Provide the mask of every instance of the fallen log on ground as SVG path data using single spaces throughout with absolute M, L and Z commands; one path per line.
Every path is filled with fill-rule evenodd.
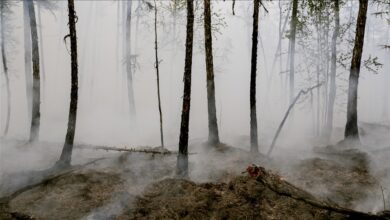
M 171 155 L 175 155 L 179 153 L 176 151 L 171 151 L 165 148 L 136 148 L 118 147 L 104 146 L 84 145 L 76 145 L 75 148 L 82 149 L 96 150 L 115 151 L 121 152 L 140 153 L 152 154 Z M 196 154 L 194 153 L 188 153 L 191 154 Z

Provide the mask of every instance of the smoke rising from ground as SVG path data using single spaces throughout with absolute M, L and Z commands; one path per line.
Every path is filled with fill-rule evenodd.
M 153 12 L 142 8 L 139 18 L 134 13 L 132 28 L 132 50 L 136 58 L 134 81 L 136 112 L 136 121 L 130 122 L 127 98 L 123 36 L 122 10 L 117 11 L 118 3 L 114 1 L 76 1 L 79 62 L 79 106 L 75 142 L 111 146 L 159 146 L 159 120 L 156 91 L 154 63 Z M 46 77 L 44 99 L 41 105 L 41 120 L 40 141 L 47 142 L 23 148 L 18 146 L 22 142 L 10 140 L 26 140 L 29 128 L 25 88 L 23 45 L 23 20 L 21 4 L 13 8 L 11 35 L 15 44 L 6 51 L 12 55 L 9 64 L 10 85 L 12 93 L 12 108 L 8 140 L 1 141 L 0 150 L 0 175 L 34 169 L 46 169 L 58 159 L 65 135 L 68 113 L 70 86 L 70 66 L 69 43 L 65 44 L 62 39 L 67 33 L 67 12 L 65 2 L 59 2 L 57 10 L 51 11 L 43 10 L 41 27 L 44 47 Z M 214 57 L 217 113 L 220 138 L 223 143 L 249 151 L 249 96 L 252 14 L 252 1 L 236 1 L 235 17 L 231 12 L 231 2 L 212 1 L 213 11 L 219 15 L 212 18 L 214 23 L 213 48 Z M 279 10 L 277 1 L 264 3 L 268 11 L 260 9 L 259 32 L 257 110 L 260 152 L 265 153 L 288 106 L 288 89 L 286 81 L 286 68 L 288 40 L 285 36 L 282 42 L 283 53 L 281 69 L 278 62 L 274 71 L 270 72 L 278 41 Z M 158 1 L 159 11 L 158 18 L 161 95 L 166 145 L 169 150 L 177 150 L 179 134 L 183 86 L 185 23 L 185 10 L 179 11 L 175 18 L 168 9 L 169 1 Z M 375 74 L 362 67 L 359 84 L 358 114 L 359 121 L 389 125 L 390 121 L 390 79 L 388 62 L 390 53 L 379 46 L 389 44 L 389 27 L 384 19 L 372 15 L 377 8 L 370 7 L 367 23 L 363 60 L 375 55 L 384 66 Z M 190 123 L 190 151 L 198 154 L 190 157 L 190 166 L 193 170 L 192 177 L 198 181 L 210 181 L 213 174 L 205 172 L 213 159 L 213 166 L 229 166 L 223 158 L 207 157 L 198 145 L 207 139 L 207 103 L 202 14 L 199 3 L 196 13 L 192 83 L 192 97 Z M 312 147 L 327 144 L 315 133 L 317 114 L 315 107 L 320 101 L 321 127 L 323 123 L 325 89 L 321 88 L 319 98 L 315 93 L 305 96 L 295 107 L 293 114 L 284 127 L 273 155 L 280 160 L 281 170 L 295 160 L 305 159 L 312 156 Z M 390 146 L 390 140 L 385 138 L 390 130 L 362 126 L 375 139 L 362 137 L 362 142 L 367 145 L 372 172 L 378 175 L 388 201 L 390 190 L 386 188 L 390 183 L 388 156 L 372 153 L 373 150 Z M 333 136 L 330 143 L 342 140 L 346 118 L 346 103 L 349 69 L 338 64 L 336 83 L 338 87 L 335 108 Z M 295 93 L 314 85 L 313 70 L 306 65 L 310 57 L 306 46 L 297 43 Z M 348 1 L 340 10 L 341 25 L 346 24 L 350 20 L 356 22 L 358 1 Z M 81 163 L 93 158 L 117 154 L 82 150 L 75 150 L 73 163 Z M 380 211 L 381 201 L 376 194 L 356 209 L 367 211 Z M 350 53 L 349 39 L 353 40 L 355 28 L 353 24 L 344 35 L 345 40 L 338 44 L 340 52 Z M 1 126 L 4 126 L 6 105 L 3 79 L 1 85 Z M 316 37 L 314 33 L 305 39 L 308 45 L 315 45 Z M 281 1 L 285 11 L 288 7 L 288 1 Z

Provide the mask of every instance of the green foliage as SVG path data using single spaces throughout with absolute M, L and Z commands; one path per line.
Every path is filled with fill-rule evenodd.
M 371 72 L 375 74 L 377 74 L 379 70 L 383 65 L 383 64 L 378 62 L 378 57 L 371 57 L 371 54 L 368 59 L 363 61 L 363 64 L 366 69 Z

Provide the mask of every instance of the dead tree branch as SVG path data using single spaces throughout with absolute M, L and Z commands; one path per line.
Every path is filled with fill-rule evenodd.
M 286 113 L 285 114 L 283 119 L 279 126 L 271 144 L 271 145 L 267 154 L 269 157 L 276 143 L 277 138 L 278 138 L 281 131 L 283 127 L 290 112 L 297 102 L 301 96 L 306 94 L 319 87 L 324 83 L 320 83 L 316 85 L 309 88 L 305 90 L 301 90 L 290 105 Z
M 81 149 L 97 150 L 114 151 L 122 152 L 139 153 L 153 154 L 170 155 L 174 155 L 178 153 L 175 151 L 170 151 L 164 148 L 165 149 L 144 149 L 130 148 L 126 148 L 128 147 L 121 148 L 106 146 L 101 146 L 83 145 L 77 145 L 74 147 Z
M 277 188 L 279 187 L 276 187 L 265 178 L 258 177 L 257 180 L 266 186 L 272 191 L 278 194 L 279 195 L 289 197 L 295 200 L 301 201 L 308 204 L 318 208 L 330 211 L 347 215 L 352 219 L 375 219 L 379 220 L 382 219 L 387 219 L 386 217 L 375 215 L 373 214 L 360 212 L 345 208 L 338 207 L 334 206 L 305 197 L 296 195 L 293 193 L 283 190 Z

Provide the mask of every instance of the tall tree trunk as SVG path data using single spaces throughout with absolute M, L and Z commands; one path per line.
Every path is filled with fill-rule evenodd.
M 321 72 L 323 69 L 321 65 L 322 65 L 322 45 L 321 26 L 321 22 L 323 21 L 319 17 L 318 24 L 316 24 L 317 40 L 317 49 L 318 55 L 316 63 L 316 80 L 318 84 L 320 82 L 320 78 Z M 321 102 L 320 87 L 317 87 L 316 92 L 317 99 L 316 108 L 316 127 L 315 132 L 316 130 L 316 136 L 319 136 L 320 134 L 320 127 L 321 119 L 320 121 L 321 115 L 320 117 L 321 107 Z
M 329 16 L 330 18 L 330 13 L 328 9 L 326 9 L 325 20 L 325 29 L 324 27 L 325 35 L 325 62 L 324 60 L 326 70 L 325 73 L 325 83 L 323 97 L 324 95 L 324 105 L 323 110 L 324 108 L 323 115 L 323 123 L 325 132 L 326 132 L 326 128 L 328 112 L 327 112 L 329 108 L 329 98 L 328 93 L 329 95 L 330 77 L 330 65 L 331 61 L 330 50 L 331 52 L 329 40 L 330 27 L 330 23 Z
M 115 50 L 116 54 L 116 61 L 117 59 L 116 66 L 116 72 L 118 75 L 120 71 L 119 70 L 121 62 L 120 61 L 119 49 L 120 39 L 120 32 L 121 16 L 120 18 L 121 12 L 121 1 L 117 1 L 117 22 L 116 27 L 117 25 L 116 34 L 116 46 Z
M 5 79 L 5 85 L 7 93 L 7 102 L 6 121 L 4 131 L 4 135 L 5 137 L 8 133 L 10 121 L 11 103 L 11 98 L 9 80 L 8 70 L 6 53 L 5 50 L 5 17 L 4 12 L 5 8 L 4 3 L 0 3 L 1 5 L 0 11 L 1 27 L 1 51 L 2 61 Z
M 271 68 L 270 77 L 268 80 L 267 86 L 270 87 L 272 84 L 273 79 L 273 75 L 277 60 L 279 59 L 279 73 L 281 81 L 282 81 L 282 75 L 284 74 L 281 74 L 282 70 L 282 66 L 283 62 L 282 57 L 283 57 L 282 50 L 282 45 L 283 35 L 285 31 L 286 26 L 287 26 L 288 17 L 287 15 L 283 22 L 282 23 L 283 16 L 283 12 L 281 2 L 280 0 L 278 4 L 279 10 L 279 17 L 278 36 L 278 43 L 277 48 L 274 55 Z M 291 5 L 287 8 L 287 12 L 290 11 Z M 281 83 L 281 87 L 283 86 Z M 269 88 L 267 88 L 268 92 Z
M 187 0 L 187 16 L 186 39 L 185 66 L 184 73 L 184 79 L 183 77 L 184 84 L 183 101 L 181 121 L 180 135 L 179 144 L 179 151 L 177 163 L 177 171 L 178 175 L 184 177 L 188 176 L 188 140 L 189 124 L 190 112 L 191 90 L 191 83 L 192 65 L 193 43 L 193 37 L 194 17 L 193 0 Z
M 157 24 L 157 7 L 156 0 L 154 0 L 155 16 L 154 24 L 155 36 L 155 64 L 157 79 L 157 87 L 158 105 L 160 121 L 160 131 L 161 147 L 165 148 L 164 147 L 164 143 L 163 124 L 163 120 L 161 104 L 160 89 L 160 85 L 159 68 L 158 49 L 158 43 Z
M 125 111 L 125 104 L 128 103 L 129 98 L 128 94 L 127 79 L 127 62 L 126 58 L 127 46 L 126 32 L 127 26 L 126 28 L 127 10 L 127 6 L 128 2 L 126 1 L 121 1 L 122 3 L 122 45 L 123 49 L 122 50 L 122 54 L 124 62 L 124 65 L 122 65 L 122 81 L 121 90 L 123 91 L 122 96 L 122 110 Z
M 69 166 L 71 161 L 74 140 L 76 125 L 77 112 L 78 92 L 78 72 L 77 49 L 77 44 L 76 21 L 76 14 L 74 6 L 74 0 L 68 0 L 69 28 L 70 34 L 66 37 L 70 37 L 71 49 L 71 86 L 70 103 L 68 119 L 68 124 L 66 136 L 65 141 L 59 163 L 65 166 Z
M 23 27 L 24 33 L 24 59 L 25 75 L 26 91 L 27 120 L 29 125 L 31 123 L 32 103 L 32 62 L 32 53 L 31 36 L 30 19 L 28 5 L 27 0 L 23 0 L 23 11 L 24 25 L 23 23 L 24 29 Z
M 122 18 L 121 20 L 121 1 L 117 1 L 117 20 L 116 29 L 116 49 L 115 47 L 116 67 L 115 76 L 117 77 L 116 79 L 116 83 L 115 85 L 117 89 L 122 87 L 120 87 L 121 81 L 122 81 L 120 76 L 121 76 L 122 71 L 121 66 L 121 61 L 120 48 L 121 31 L 120 30 Z M 119 96 L 118 99 L 118 108 L 120 109 L 122 102 L 121 96 Z M 120 93 L 118 94 L 122 94 L 121 90 L 119 89 Z
M 282 43 L 282 39 L 284 31 L 282 31 L 282 25 L 283 13 L 281 1 L 278 2 L 279 12 L 279 18 L 278 35 L 278 39 L 279 37 L 278 44 L 278 48 L 276 53 L 274 54 L 278 53 L 279 55 L 279 71 L 278 69 L 279 75 L 278 73 L 280 80 L 280 91 L 282 95 L 283 87 L 283 77 L 281 73 L 282 73 L 283 58 L 282 51 L 283 51 L 282 47 L 283 47 Z M 275 57 L 272 66 L 271 73 L 275 72 L 274 71 L 274 67 Z M 286 19 L 284 25 L 287 23 L 288 16 L 286 16 Z
M 284 91 L 283 92 L 284 94 L 288 94 L 288 84 L 289 74 L 287 74 L 289 72 L 289 68 L 291 55 L 291 40 L 289 40 L 288 43 L 287 51 L 286 64 L 285 62 L 286 68 L 285 68 L 286 70 L 284 76 L 284 83 L 283 87 Z M 283 100 L 283 104 L 287 106 L 288 107 L 290 103 L 289 104 L 290 100 L 289 100 L 287 95 L 283 96 L 282 95 Z
M 290 53 L 290 63 L 289 76 L 290 96 L 290 105 L 293 100 L 294 96 L 294 92 L 295 88 L 294 89 L 295 79 L 295 49 L 296 33 L 296 29 L 298 20 L 297 16 L 298 12 L 298 0 L 293 0 L 292 16 L 291 20 L 290 35 L 290 48 L 291 46 Z
M 319 136 L 321 132 L 320 130 L 321 126 L 320 127 L 321 122 L 320 118 L 321 118 L 320 114 L 321 110 L 321 105 L 320 101 L 321 101 L 320 89 L 319 87 L 315 90 L 317 90 L 317 106 L 316 123 L 316 135 Z M 317 72 L 316 77 L 317 85 L 320 81 L 320 77 L 321 71 L 320 64 L 317 64 L 316 70 Z M 316 62 L 321 62 L 320 59 Z M 319 50 L 321 50 L 320 48 Z
M 135 9 L 136 15 L 135 13 L 136 18 L 135 23 L 134 43 L 134 47 L 132 51 L 134 52 L 132 52 L 136 57 L 138 54 L 138 40 L 140 32 L 139 30 L 140 24 L 139 26 L 141 16 L 140 11 L 142 10 L 141 8 L 143 3 L 142 0 L 138 0 L 137 8 Z M 136 69 L 135 67 L 133 74 L 136 74 Z M 136 60 L 135 61 L 136 63 Z
M 204 23 L 205 45 L 205 57 L 207 77 L 207 90 L 208 112 L 208 122 L 209 132 L 208 141 L 211 146 L 214 146 L 219 143 L 219 137 L 217 120 L 216 109 L 215 87 L 214 76 L 213 58 L 212 49 L 212 41 L 211 18 L 211 11 L 210 0 L 204 0 Z
M 258 141 L 257 116 L 256 109 L 257 111 L 256 104 L 256 86 L 257 56 L 258 34 L 258 26 L 259 12 L 260 0 L 254 0 L 253 22 L 252 45 L 251 67 L 250 86 L 250 136 L 251 148 L 251 152 L 258 152 Z
M 347 121 L 345 129 L 345 139 L 355 139 L 359 140 L 358 122 L 357 111 L 358 84 L 360 71 L 361 61 L 363 49 L 366 19 L 368 4 L 368 0 L 359 0 L 359 9 L 357 21 L 356 26 L 356 34 L 351 65 L 349 81 L 348 99 L 347 110 Z
M 390 87 L 387 85 L 390 85 L 390 74 L 389 76 L 388 74 L 384 76 L 385 78 L 383 82 L 384 83 L 384 87 L 383 104 L 383 111 L 382 113 L 384 120 L 390 120 L 389 115 L 389 107 Z M 390 26 L 388 26 L 386 37 L 387 40 L 386 45 L 390 45 Z M 390 60 L 390 51 L 386 51 L 386 59 L 389 60 Z
M 38 3 L 37 5 L 38 9 L 38 15 L 39 29 L 40 49 L 41 67 L 42 83 L 41 81 L 42 91 L 42 99 L 43 103 L 45 99 L 45 93 L 46 77 L 45 68 L 44 49 L 43 39 L 42 30 L 42 26 L 41 11 L 41 7 Z
M 333 121 L 334 107 L 336 95 L 336 81 L 337 59 L 337 38 L 339 34 L 340 26 L 339 5 L 339 0 L 334 0 L 334 4 L 335 24 L 335 28 L 332 36 L 331 55 L 331 61 L 330 80 L 329 97 L 327 114 L 326 121 L 325 137 L 329 139 L 331 137 L 333 126 Z
M 176 67 L 177 45 L 177 26 L 178 18 L 177 20 L 178 14 L 178 0 L 173 0 L 172 2 L 173 6 L 171 15 L 172 19 L 172 37 L 171 51 L 170 60 L 170 77 L 169 81 L 172 85 L 174 82 Z M 168 122 L 170 127 L 176 126 L 178 122 L 176 115 L 180 113 L 176 110 L 179 109 L 179 108 L 176 101 L 176 97 L 174 91 L 174 89 L 171 85 L 169 88 L 169 106 L 168 110 L 169 114 L 169 118 Z
M 31 31 L 32 49 L 33 76 L 32 104 L 32 113 L 30 133 L 30 142 L 37 141 L 39 137 L 40 121 L 40 64 L 39 51 L 38 38 L 36 18 L 33 0 L 27 0 L 28 10 L 29 10 L 30 26 Z
M 134 99 L 133 78 L 132 69 L 131 38 L 131 30 L 132 8 L 132 0 L 128 0 L 126 6 L 126 18 L 125 35 L 126 55 L 126 61 L 127 83 L 128 97 L 129 107 L 129 111 L 131 122 L 135 122 L 133 120 L 135 117 L 135 103 Z

